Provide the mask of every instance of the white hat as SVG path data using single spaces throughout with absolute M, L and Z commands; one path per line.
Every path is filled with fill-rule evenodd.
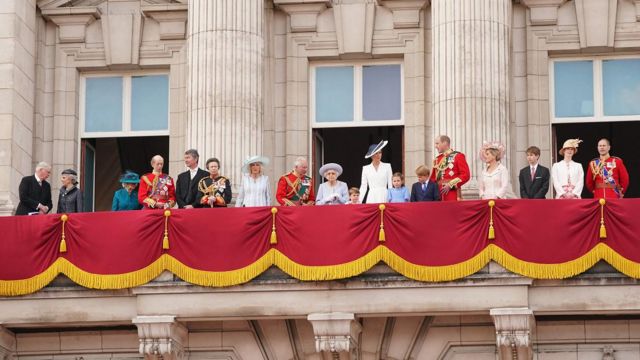
M 327 171 L 332 170 L 336 171 L 338 177 L 342 174 L 343 170 L 341 166 L 339 164 L 335 163 L 328 163 L 324 165 L 319 169 L 319 173 L 323 178 Z
M 582 140 L 578 139 L 569 139 L 564 142 L 563 147 L 559 150 L 559 154 L 563 156 L 564 156 L 564 150 L 568 148 L 573 148 L 575 149 L 575 153 L 577 153 L 577 149 Z
M 255 163 L 259 163 L 263 166 L 268 166 L 269 162 L 269 158 L 263 156 L 253 155 L 255 156 L 250 156 L 246 158 L 241 169 L 242 173 L 248 174 L 250 172 L 249 169 L 250 164 Z
M 364 158 L 367 159 L 371 157 L 375 154 L 380 151 L 387 145 L 388 141 L 383 139 L 380 143 L 376 144 L 371 144 L 369 148 L 367 153 Z

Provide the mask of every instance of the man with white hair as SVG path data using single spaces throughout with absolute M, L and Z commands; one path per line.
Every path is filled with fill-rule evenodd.
M 140 178 L 140 182 L 138 196 L 139 203 L 146 209 L 163 209 L 172 208 L 175 204 L 176 199 L 175 194 L 175 184 L 173 180 L 169 175 L 162 172 L 164 164 L 164 160 L 161 155 L 156 155 L 151 159 L 151 164 L 153 171 L 144 175 Z
M 294 164 L 294 169 L 290 172 L 281 176 L 278 182 L 276 196 L 278 203 L 285 206 L 314 205 L 315 201 L 314 188 L 311 177 L 307 176 L 308 163 L 305 157 L 298 157 Z
M 20 201 L 16 210 L 16 215 L 25 215 L 46 214 L 51 210 L 52 206 L 51 188 L 49 183 L 45 180 L 50 176 L 51 167 L 46 162 L 39 162 L 35 169 L 35 174 L 23 177 L 19 186 L 19 195 Z

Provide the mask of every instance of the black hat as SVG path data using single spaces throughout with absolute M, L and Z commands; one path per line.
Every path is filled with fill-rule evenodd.
M 376 144 L 371 144 L 366 155 L 365 154 L 365 159 L 367 159 L 371 157 L 376 153 L 380 151 L 387 145 L 388 141 L 386 140 L 382 140 L 380 143 Z
M 71 169 L 66 169 L 60 174 L 65 175 L 70 175 L 77 176 L 77 172 L 75 170 Z

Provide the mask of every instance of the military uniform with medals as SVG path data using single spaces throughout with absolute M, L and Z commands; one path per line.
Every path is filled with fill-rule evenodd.
M 451 189 L 447 194 L 442 194 L 442 201 L 456 201 L 462 199 L 461 186 L 468 182 L 470 178 L 470 171 L 464 154 L 450 149 L 448 149 L 436 157 L 433 164 L 433 168 L 431 173 L 430 180 L 438 184 L 438 188 L 442 190 L 443 186 L 448 184 Z
M 629 184 L 629 175 L 621 158 L 610 156 L 603 160 L 597 158 L 593 159 L 589 164 L 586 177 L 586 186 L 593 194 L 596 199 L 604 198 L 605 199 L 613 199 L 622 198 Z
M 279 179 L 277 187 L 276 198 L 280 205 L 288 206 L 311 205 L 315 204 L 315 196 L 311 177 L 304 175 L 300 176 L 294 170 L 289 173 L 284 175 Z
M 153 209 L 170 208 L 174 206 L 176 197 L 175 196 L 175 184 L 172 178 L 167 174 L 147 173 L 141 177 L 138 194 L 138 202 L 146 209 Z
M 226 207 L 231 201 L 232 196 L 230 180 L 223 176 L 219 176 L 213 179 L 209 176 L 200 180 L 198 184 L 198 189 L 200 198 L 199 207 L 204 207 L 208 206 L 213 207 Z M 211 198 L 215 199 L 210 202 Z

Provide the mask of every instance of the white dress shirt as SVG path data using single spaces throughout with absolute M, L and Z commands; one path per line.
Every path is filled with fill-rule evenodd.
M 573 161 L 567 162 L 563 160 L 552 165 L 551 174 L 553 184 L 556 194 L 555 198 L 559 198 L 567 192 L 570 192 L 577 196 L 577 198 L 581 198 L 581 194 L 584 186 L 584 171 L 581 164 Z

